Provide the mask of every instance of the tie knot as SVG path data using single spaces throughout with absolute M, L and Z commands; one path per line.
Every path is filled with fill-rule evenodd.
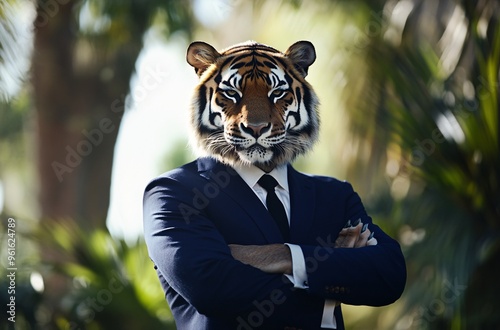
M 278 182 L 270 175 L 265 174 L 258 180 L 258 184 L 264 188 L 267 192 L 274 191 L 274 189 L 278 184 Z

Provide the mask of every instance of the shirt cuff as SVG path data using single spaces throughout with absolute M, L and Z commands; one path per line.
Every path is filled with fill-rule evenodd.
M 325 300 L 325 303 L 323 311 L 321 326 L 321 328 L 332 329 L 337 329 L 337 325 L 336 320 L 334 313 L 337 302 L 334 300 Z
M 305 259 L 303 253 L 299 245 L 285 243 L 289 248 L 291 253 L 292 261 L 292 275 L 286 275 L 289 280 L 293 283 L 295 288 L 303 289 L 307 289 L 309 288 L 307 280 L 307 275 L 306 270 Z

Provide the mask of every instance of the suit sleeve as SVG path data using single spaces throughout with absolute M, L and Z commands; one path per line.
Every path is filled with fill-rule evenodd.
M 238 261 L 233 258 L 226 242 L 203 211 L 203 205 L 197 203 L 193 188 L 171 178 L 163 178 L 153 181 L 146 189 L 144 200 L 144 223 L 145 237 L 150 257 L 170 286 L 201 313 L 208 315 L 226 315 L 242 313 L 252 308 L 252 302 L 268 299 L 270 295 L 289 292 L 293 285 L 282 276 L 274 274 L 268 274 Z
M 319 240 L 318 246 L 301 245 L 305 258 L 309 289 L 310 293 L 329 299 L 333 299 L 347 304 L 358 305 L 383 306 L 394 302 L 402 295 L 406 280 L 406 268 L 404 258 L 399 244 L 385 233 L 377 226 L 373 224 L 371 219 L 367 214 L 358 195 L 349 184 L 345 183 L 347 190 L 346 206 L 344 223 L 350 220 L 360 219 L 364 223 L 369 223 L 368 229 L 373 232 L 378 242 L 377 246 L 368 246 L 360 248 L 333 248 L 338 233 L 331 234 L 324 240 Z

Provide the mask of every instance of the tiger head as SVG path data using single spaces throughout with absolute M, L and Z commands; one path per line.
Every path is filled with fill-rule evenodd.
M 268 172 L 277 166 L 290 162 L 310 149 L 318 137 L 319 121 L 317 109 L 318 101 L 313 89 L 305 79 L 309 67 L 315 60 L 316 56 L 314 47 L 309 41 L 300 41 L 293 44 L 284 53 L 265 45 L 251 41 L 236 45 L 219 52 L 210 45 L 203 42 L 193 42 L 187 50 L 187 62 L 194 67 L 200 81 L 194 91 L 191 113 L 191 123 L 194 129 L 195 146 L 206 154 L 231 165 L 244 164 L 252 164 Z

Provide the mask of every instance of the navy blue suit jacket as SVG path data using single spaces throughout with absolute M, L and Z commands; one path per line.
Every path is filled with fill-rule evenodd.
M 166 173 L 152 181 L 146 188 L 144 200 L 144 227 L 147 246 L 178 328 L 187 330 L 216 329 L 320 329 L 322 313 L 325 299 L 334 299 L 346 304 L 379 306 L 392 303 L 401 296 L 406 280 L 405 263 L 399 244 L 375 225 L 367 214 L 358 195 L 354 192 L 350 184 L 329 177 L 309 176 L 298 172 L 288 165 L 291 212 L 290 227 L 290 243 L 301 246 L 306 262 L 309 289 L 296 289 L 284 276 L 266 273 L 233 259 L 227 244 L 260 245 L 284 242 L 278 228 L 265 207 L 251 189 L 232 168 L 209 158 L 200 158 L 198 160 Z M 339 233 L 348 220 L 360 219 L 375 233 L 378 245 L 359 248 L 332 248 Z M 340 306 L 335 311 L 338 329 L 344 329 Z

